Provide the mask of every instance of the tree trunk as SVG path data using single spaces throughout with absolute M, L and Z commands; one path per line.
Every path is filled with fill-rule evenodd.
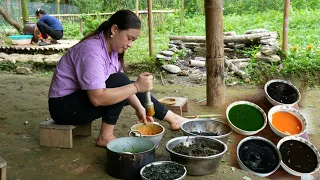
M 16 22 L 9 17 L 5 12 L 3 8 L 0 6 L 0 13 L 4 20 L 7 22 L 20 32 L 22 31 L 22 27 Z
M 223 37 L 223 40 L 225 44 L 233 42 L 233 43 L 244 44 L 256 44 L 260 41 L 262 37 L 266 37 L 271 35 L 275 33 L 276 32 L 270 33 L 271 32 L 267 32 L 265 33 L 246 34 L 244 35 L 226 36 Z M 180 40 L 186 42 L 190 42 L 205 43 L 206 41 L 206 37 L 204 36 L 169 36 L 169 39 L 172 40 Z
M 26 0 L 21 0 L 22 15 L 23 19 L 23 23 L 25 24 L 28 20 L 28 3 L 27 5 L 28 1 Z
M 204 6 L 205 8 L 206 37 L 206 54 L 207 86 L 207 90 L 206 88 L 207 96 L 207 106 L 220 107 L 225 103 L 225 93 L 224 70 L 224 55 L 223 32 L 223 21 L 222 4 L 222 0 L 205 0 Z

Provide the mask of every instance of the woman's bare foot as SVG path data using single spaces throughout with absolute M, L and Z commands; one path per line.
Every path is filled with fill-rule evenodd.
M 96 141 L 96 145 L 100 147 L 106 147 L 108 143 L 109 142 L 117 138 L 113 135 L 115 125 L 111 125 L 106 123 L 102 121 L 101 128 L 99 135 Z
M 176 114 L 169 110 L 163 120 L 169 123 L 170 125 L 170 129 L 173 131 L 180 130 L 180 124 L 183 122 L 189 120 Z
M 99 135 L 99 136 L 96 141 L 96 145 L 100 147 L 106 147 L 106 146 L 108 143 L 109 142 L 117 138 L 112 134 L 112 135 L 105 136 L 103 137 Z

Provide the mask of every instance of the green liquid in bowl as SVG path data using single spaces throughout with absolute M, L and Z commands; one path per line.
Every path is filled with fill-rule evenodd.
M 262 113 L 256 108 L 250 105 L 245 104 L 241 104 L 235 106 L 230 109 L 228 114 L 229 118 L 229 119 L 233 125 L 242 130 L 249 131 L 255 131 L 261 128 L 264 124 L 264 117 Z

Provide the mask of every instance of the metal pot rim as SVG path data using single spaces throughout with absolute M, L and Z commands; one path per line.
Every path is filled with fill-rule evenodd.
M 163 129 L 162 130 L 160 133 L 153 135 L 142 135 L 142 137 L 156 137 L 160 135 L 164 134 L 165 130 L 165 129 L 160 123 L 156 122 L 153 122 L 149 124 L 154 124 L 159 126 Z M 137 124 L 136 124 L 132 126 L 131 125 L 131 129 L 130 127 L 131 131 L 133 130 L 137 130 L 134 128 L 139 125 L 142 125 L 144 123 L 139 123 Z
M 120 137 L 122 138 L 118 138 L 111 141 L 106 145 L 108 146 L 106 146 L 108 151 L 109 151 L 123 155 L 134 155 L 147 153 L 154 150 L 156 146 L 154 142 L 154 141 L 151 140 L 146 138 L 138 137 Z M 148 150 L 140 152 L 134 153 L 128 152 L 130 153 L 126 152 L 118 152 L 110 149 L 109 145 L 108 147 L 109 143 L 114 142 L 117 140 L 121 139 L 125 139 L 127 138 L 140 138 L 140 140 L 145 141 L 149 141 L 153 143 L 153 147 Z
M 171 153 L 184 158 L 196 160 L 214 159 L 218 157 L 222 156 L 226 153 L 227 149 L 228 149 L 226 144 L 220 140 L 216 139 L 208 138 L 210 137 L 200 136 L 179 136 L 181 137 L 177 137 L 170 140 L 166 143 L 166 149 Z M 217 154 L 209 156 L 189 156 L 177 153 L 169 148 L 169 144 L 178 139 L 187 139 L 185 138 L 191 139 L 195 139 L 197 138 L 204 139 L 202 138 L 207 139 L 211 141 L 216 141 L 218 142 L 224 146 L 224 150 L 221 152 Z
M 156 165 L 167 164 L 173 163 L 178 164 L 184 168 L 184 174 L 180 177 L 174 180 L 181 180 L 186 176 L 187 172 L 187 170 L 185 166 L 179 163 L 172 161 L 156 161 L 151 163 L 150 163 L 146 165 L 141 168 L 140 173 L 141 177 L 147 179 L 144 175 L 143 177 L 143 171 L 144 171 L 146 167 L 148 167 L 152 165 Z
M 226 123 L 222 121 L 215 118 L 216 119 L 212 119 L 198 118 L 200 119 L 196 119 L 185 121 L 181 123 L 180 128 L 181 130 L 193 135 L 193 136 L 208 137 L 222 138 L 230 136 L 230 135 L 232 132 L 233 131 L 231 127 Z M 183 125 L 189 122 L 195 122 L 197 121 L 211 121 L 218 122 L 223 124 L 229 128 L 230 132 L 227 133 L 222 135 L 214 136 L 205 136 L 192 133 L 188 131 L 183 128 Z

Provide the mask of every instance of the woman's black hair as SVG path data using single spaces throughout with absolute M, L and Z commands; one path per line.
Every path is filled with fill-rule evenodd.
M 46 14 L 46 13 L 43 9 L 39 8 L 38 8 L 35 13 L 36 16 L 39 16 L 41 14 Z
M 121 32 L 121 30 L 134 29 L 141 29 L 141 22 L 139 18 L 130 10 L 120 10 L 115 13 L 107 20 L 104 22 L 94 31 L 85 36 L 80 42 L 81 42 L 94 36 L 102 32 L 103 32 L 105 37 L 108 38 L 111 36 L 111 27 L 116 24 L 118 28 Z M 122 68 L 125 70 L 124 61 L 123 57 L 125 53 L 117 54 Z

